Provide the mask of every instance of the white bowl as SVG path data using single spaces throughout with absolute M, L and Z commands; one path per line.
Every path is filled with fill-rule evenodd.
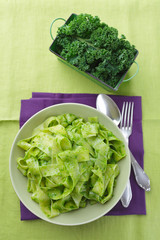
M 128 147 L 124 137 L 118 127 L 113 123 L 111 119 L 106 116 L 95 109 L 86 105 L 73 103 L 64 103 L 62 104 L 58 104 L 44 109 L 34 115 L 25 123 L 16 136 L 11 149 L 9 164 L 10 175 L 13 186 L 16 193 L 23 204 L 33 213 L 40 218 L 51 223 L 62 225 L 69 225 L 67 226 L 79 225 L 91 222 L 101 217 L 110 211 L 116 204 L 120 199 L 125 189 L 130 173 L 130 167 L 131 167 Z M 60 215 L 56 217 L 51 219 L 47 218 L 40 208 L 38 204 L 31 199 L 31 194 L 27 190 L 27 178 L 23 176 L 17 168 L 17 164 L 16 161 L 19 156 L 24 156 L 24 151 L 17 146 L 17 142 L 20 140 L 31 136 L 33 129 L 36 127 L 49 117 L 59 115 L 66 113 L 72 113 L 87 120 L 87 117 L 97 116 L 100 123 L 104 125 L 107 129 L 111 130 L 116 136 L 124 142 L 127 155 L 124 159 L 119 162 L 120 172 L 114 192 L 112 199 L 107 202 L 103 205 L 99 204 L 89 205 L 88 203 L 87 207 L 66 213 Z

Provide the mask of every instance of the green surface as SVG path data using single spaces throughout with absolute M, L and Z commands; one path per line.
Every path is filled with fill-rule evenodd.
M 1 54 L 0 61 L 0 92 L 1 96 L 0 105 L 0 149 L 1 153 L 0 166 L 0 210 L 1 214 L 0 221 L 1 228 L 0 233 L 0 239 L 46 239 L 53 238 L 57 240 L 66 239 L 66 240 L 81 239 L 119 239 L 119 235 L 123 240 L 130 239 L 157 239 L 160 234 L 159 223 L 159 214 L 160 210 L 159 199 L 159 186 L 160 152 L 159 148 L 160 136 L 160 115 L 159 72 L 160 52 L 159 41 L 160 35 L 159 30 L 160 20 L 159 16 L 160 10 L 160 4 L 159 0 L 148 1 L 128 0 L 101 0 L 97 1 L 93 0 L 83 0 L 79 1 L 75 0 L 51 0 L 46 1 L 44 0 L 27 1 L 21 0 L 0 0 L 0 50 Z M 100 16 L 101 20 L 118 29 L 120 33 L 125 34 L 128 40 L 135 45 L 139 52 L 137 60 L 140 66 L 140 70 L 137 76 L 129 82 L 122 84 L 119 90 L 116 94 L 123 95 L 138 95 L 142 96 L 144 146 L 145 151 L 144 160 L 145 170 L 150 177 L 152 190 L 146 196 L 147 216 L 126 216 L 104 217 L 92 223 L 83 226 L 69 227 L 58 226 L 39 220 L 20 222 L 20 210 L 18 197 L 14 191 L 9 178 L 9 156 L 11 145 L 19 127 L 20 100 L 26 98 L 31 98 L 31 91 L 57 92 L 68 93 L 109 93 L 102 88 L 72 69 L 58 61 L 56 57 L 48 50 L 52 42 L 49 31 L 52 20 L 58 17 L 68 18 L 72 12 L 77 13 L 85 12 Z M 129 77 L 135 72 L 134 65 L 126 76 Z M 52 34 L 56 34 L 56 25 L 59 26 L 64 22 L 55 22 L 55 28 Z

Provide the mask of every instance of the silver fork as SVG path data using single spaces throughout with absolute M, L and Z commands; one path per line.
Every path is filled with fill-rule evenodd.
M 121 118 L 120 128 L 128 143 L 128 139 L 132 133 L 133 117 L 134 102 L 124 102 L 123 105 L 122 110 L 122 114 Z
M 128 142 L 129 137 L 132 133 L 133 117 L 134 102 L 125 102 L 123 103 L 122 112 L 122 120 L 120 126 L 121 130 Z M 150 180 L 146 173 L 144 171 L 136 160 L 131 151 L 130 150 L 130 154 L 131 162 L 135 176 L 136 182 L 137 180 L 138 185 L 146 191 L 150 191 Z
M 120 127 L 121 130 L 126 139 L 127 143 L 128 143 L 129 138 L 132 133 L 133 117 L 134 102 L 124 102 L 123 104 L 122 111 Z M 132 198 L 132 192 L 130 182 L 130 180 L 128 180 L 126 188 L 121 198 L 121 202 L 124 207 L 128 207 Z

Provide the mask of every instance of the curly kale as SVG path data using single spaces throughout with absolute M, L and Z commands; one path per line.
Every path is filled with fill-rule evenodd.
M 97 28 L 90 36 L 89 42 L 91 42 L 95 47 L 116 50 L 116 49 L 118 46 L 118 33 L 117 29 L 110 27 L 109 28 L 107 24 L 106 26 Z
M 75 66 L 77 66 L 80 70 L 85 71 L 89 70 L 89 66 L 86 61 L 85 55 L 88 50 L 88 46 L 87 43 L 79 41 L 80 40 L 75 40 L 69 44 L 62 50 L 61 55 L 64 59 L 65 59 L 70 63 Z
M 59 34 L 57 35 L 74 36 L 84 38 L 88 38 L 92 32 L 100 26 L 100 19 L 96 16 L 94 17 L 89 14 L 80 14 L 72 21 L 67 25 L 65 25 L 59 28 L 57 33 Z
M 101 23 L 98 17 L 94 17 L 88 14 L 80 14 L 73 19 L 70 23 L 64 25 L 58 29 L 58 34 L 56 40 L 57 48 L 57 52 L 67 61 L 71 64 L 77 67 L 82 71 L 88 72 L 102 81 L 106 83 L 114 88 L 117 84 L 121 78 L 123 74 L 127 71 L 133 62 L 135 58 L 137 51 L 134 45 L 131 45 L 129 41 L 127 41 L 124 35 L 118 38 L 118 30 L 112 27 L 109 27 L 106 23 Z

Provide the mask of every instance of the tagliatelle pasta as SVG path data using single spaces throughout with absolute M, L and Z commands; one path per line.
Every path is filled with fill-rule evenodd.
M 82 118 L 76 116 L 72 114 L 64 114 L 62 115 L 50 117 L 35 129 L 31 137 L 19 141 L 18 146 L 25 150 L 24 158 L 20 157 L 17 160 L 17 167 L 28 180 L 27 190 L 32 194 L 31 198 L 40 205 L 40 207 L 47 217 L 52 218 L 62 213 L 71 211 L 80 208 L 85 207 L 88 202 L 92 204 L 97 202 L 103 204 L 113 197 L 115 181 L 119 173 L 118 161 L 122 159 L 126 154 L 123 142 L 117 138 L 114 134 L 99 123 L 97 117 L 90 117 L 87 122 Z

